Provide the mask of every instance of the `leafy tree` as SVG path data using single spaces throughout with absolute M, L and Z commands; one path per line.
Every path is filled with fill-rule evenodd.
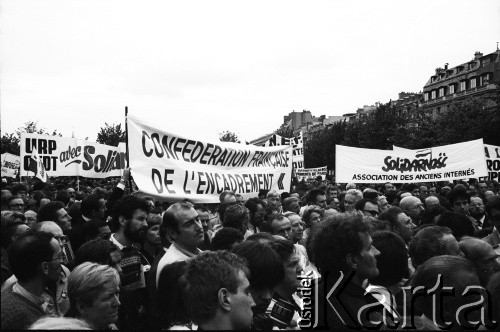
M 46 128 L 40 127 L 39 126 L 37 121 L 29 121 L 25 123 L 24 124 L 24 125 L 18 128 L 16 131 L 17 136 L 20 138 L 22 132 L 38 134 L 50 135 L 54 136 L 58 136 L 62 137 L 62 135 L 55 130 L 52 131 L 52 133 L 49 133 Z
M 122 128 L 121 124 L 111 124 L 105 123 L 105 126 L 100 128 L 100 132 L 98 133 L 96 142 L 99 143 L 108 145 L 113 146 L 117 146 L 121 142 L 125 142 L 125 132 Z
M 305 147 L 304 156 L 306 167 L 310 168 L 328 166 L 329 169 L 335 169 L 335 158 L 336 154 L 335 145 L 343 143 L 345 132 L 347 125 L 345 121 L 342 122 L 337 122 L 330 126 L 316 132 L 310 137 L 308 139 Z
M 233 142 L 240 143 L 239 137 L 234 133 L 227 130 L 220 133 L 219 132 L 219 137 L 220 141 L 225 142 Z
M 393 145 L 410 149 L 418 149 L 457 143 L 482 138 L 486 144 L 500 145 L 500 120 L 499 103 L 495 103 L 495 99 L 483 97 L 470 97 L 450 104 L 447 111 L 435 118 L 425 114 L 425 109 L 411 108 L 404 112 L 395 105 L 387 104 L 381 105 L 368 116 L 349 122 L 340 122 L 309 135 L 305 149 L 305 164 L 309 167 L 316 167 L 327 166 L 334 169 L 335 164 L 335 145 L 339 144 L 348 146 L 375 149 L 392 149 Z M 496 101 L 500 101 L 497 95 Z
M 440 145 L 451 144 L 483 138 L 486 144 L 500 145 L 500 113 L 497 105 L 492 104 L 491 100 L 479 97 L 471 97 L 466 99 L 452 103 L 446 112 L 437 119 L 433 124 L 434 132 L 438 133 L 437 142 Z
M 12 133 L 8 133 L 1 136 L 1 145 L 0 149 L 2 154 L 7 152 L 8 153 L 14 154 L 16 155 L 20 155 L 20 141 L 18 136 L 17 136 Z

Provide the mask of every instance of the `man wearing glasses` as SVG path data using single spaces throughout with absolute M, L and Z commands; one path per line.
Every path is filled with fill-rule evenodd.
M 68 310 L 70 304 L 67 295 L 67 289 L 68 283 L 67 278 L 70 273 L 69 269 L 64 264 L 67 260 L 66 255 L 62 249 L 64 244 L 67 243 L 67 236 L 64 235 L 60 227 L 54 222 L 48 221 L 37 224 L 37 231 L 51 235 L 53 240 L 56 240 L 58 244 L 57 254 L 53 254 L 57 259 L 53 258 L 52 265 L 54 274 L 52 280 L 46 287 L 41 296 L 44 300 L 46 304 L 45 312 L 46 312 L 54 316 L 64 316 Z M 18 280 L 14 274 L 2 286 L 2 294 L 5 288 L 6 289 L 10 288 Z
M 23 200 L 20 196 L 13 196 L 10 201 L 9 203 L 9 207 L 10 211 L 24 213 L 25 205 L 24 201 Z
M 33 323 L 44 315 L 63 315 L 63 313 L 54 311 L 45 295 L 60 279 L 62 269 L 61 262 L 61 248 L 58 241 L 51 234 L 43 232 L 34 233 L 27 233 L 17 238 L 8 251 L 10 264 L 16 280 L 2 289 L 1 298 L 1 323 L 2 329 L 11 329 L 15 330 L 26 329 Z
M 355 206 L 356 210 L 360 211 L 365 217 L 370 217 L 377 218 L 379 213 L 378 203 L 374 200 L 364 198 L 357 202 Z
M 403 198 L 400 202 L 399 206 L 412 220 L 412 221 L 415 225 L 419 225 L 422 215 L 423 211 L 425 211 L 423 204 L 419 198 L 414 196 L 408 196 Z

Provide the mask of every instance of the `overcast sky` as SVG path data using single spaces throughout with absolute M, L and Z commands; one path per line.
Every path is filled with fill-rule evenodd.
M 395 99 L 400 91 L 419 92 L 436 68 L 448 63 L 452 67 L 472 59 L 476 50 L 486 54 L 495 51 L 500 38 L 500 2 L 496 0 L 436 0 L 418 1 L 388 0 L 239 1 L 189 0 L 165 1 L 1 0 L 1 77 L 1 134 L 13 131 L 27 121 L 33 120 L 49 130 L 56 129 L 65 136 L 75 135 L 95 141 L 99 129 L 106 123 L 124 123 L 124 107 L 129 106 L 129 112 L 168 131 L 204 138 L 215 138 L 224 130 L 234 131 L 245 141 L 276 130 L 283 122 L 283 116 L 293 111 L 310 110 L 313 115 L 343 115 L 363 106 Z

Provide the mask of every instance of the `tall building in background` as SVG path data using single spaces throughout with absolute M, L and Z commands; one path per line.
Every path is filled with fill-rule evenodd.
M 480 52 L 476 52 L 473 59 L 454 67 L 448 67 L 448 63 L 442 68 L 437 68 L 424 87 L 421 106 L 426 112 L 426 113 L 435 117 L 445 112 L 451 102 L 471 96 L 480 96 L 491 97 L 489 102 L 492 107 L 496 105 L 493 100 L 496 93 L 498 93 L 498 87 L 495 83 L 500 81 L 500 49 L 494 52 L 486 55 Z
M 422 92 L 399 92 L 398 99 L 389 101 L 391 105 L 396 107 L 400 114 L 416 115 L 416 110 L 423 110 L 429 115 L 436 117 L 446 111 L 451 102 L 473 96 L 484 96 L 488 98 L 488 106 L 496 107 L 495 98 L 499 92 L 500 74 L 500 51 L 497 46 L 496 52 L 484 55 L 480 52 L 476 52 L 472 60 L 454 67 L 448 67 L 448 63 L 442 68 L 437 68 L 425 85 Z M 310 134 L 332 125 L 336 122 L 361 120 L 372 115 L 381 103 L 377 102 L 373 105 L 366 105 L 353 112 L 346 113 L 341 116 L 328 116 L 322 115 L 316 118 L 308 109 L 301 112 L 293 111 L 285 116 L 280 129 L 291 129 L 296 136 L 302 130 L 305 144 Z M 251 141 L 252 144 L 260 145 L 271 137 L 271 133 Z M 413 125 L 411 121 L 407 125 Z

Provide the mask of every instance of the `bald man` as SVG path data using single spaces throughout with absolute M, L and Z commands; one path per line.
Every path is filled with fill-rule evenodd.
M 438 205 L 440 204 L 439 199 L 435 196 L 430 196 L 426 198 L 424 202 L 425 202 L 425 205 L 426 209 L 429 209 L 431 206 Z
M 74 258 L 73 252 L 67 236 L 63 234 L 61 227 L 55 222 L 51 221 L 44 221 L 38 224 L 38 231 L 45 232 L 53 234 L 54 238 L 58 241 L 62 249 L 63 262 L 61 263 L 72 266 Z
M 422 216 L 422 214 L 425 209 L 421 201 L 418 197 L 412 196 L 408 196 L 403 198 L 400 202 L 399 206 L 412 220 L 412 221 L 415 225 L 419 225 L 420 220 Z

